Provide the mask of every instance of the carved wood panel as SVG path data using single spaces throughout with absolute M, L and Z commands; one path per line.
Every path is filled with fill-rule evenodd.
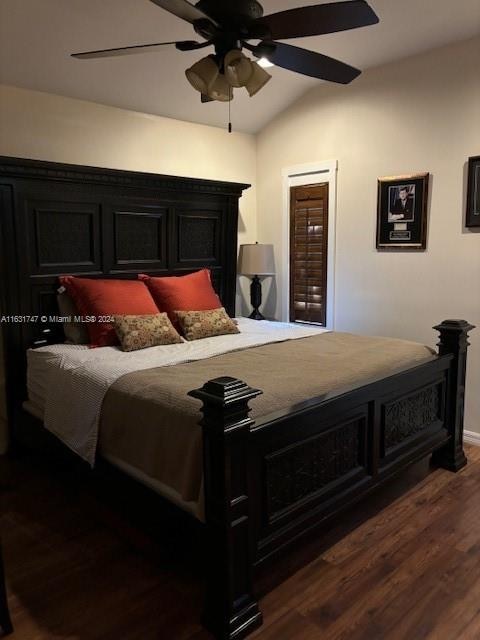
M 24 204 L 27 221 L 28 236 L 26 240 L 30 249 L 31 270 L 37 274 L 74 272 L 86 269 L 99 269 L 101 264 L 99 239 L 100 217 L 100 205 L 93 203 L 73 202 L 60 194 L 59 199 L 44 200 L 40 199 L 36 200 L 26 199 Z
M 308 497 L 328 488 L 331 484 L 347 476 L 355 470 L 366 467 L 366 462 L 364 449 L 365 419 L 361 418 L 343 424 L 267 456 L 265 461 L 266 469 L 267 503 L 268 515 L 271 517 L 303 500 Z
M 221 252 L 222 224 L 222 212 L 218 210 L 175 210 L 175 223 L 177 243 L 175 255 L 171 256 L 173 268 L 183 268 L 187 267 L 196 268 L 198 264 L 212 266 L 219 265 L 222 259 Z
M 382 429 L 385 455 L 391 449 L 410 439 L 421 432 L 436 424 L 442 426 L 440 386 L 435 384 L 416 393 L 387 404 L 383 408 Z
M 113 268 L 124 270 L 128 268 L 135 270 L 160 269 L 167 269 L 167 240 L 168 208 L 144 207 L 132 203 L 129 207 L 112 207 L 111 213 L 113 217 L 114 243 Z

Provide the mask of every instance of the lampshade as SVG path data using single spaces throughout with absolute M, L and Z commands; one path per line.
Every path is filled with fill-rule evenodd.
M 241 245 L 240 248 L 238 268 L 239 273 L 245 275 L 252 275 L 266 276 L 275 274 L 273 248 L 271 244 L 257 244 L 251 244 Z
M 224 59 L 225 76 L 231 87 L 242 87 L 246 85 L 254 73 L 254 69 L 251 61 L 238 49 L 234 49 L 227 53 Z
M 197 62 L 191 67 L 185 71 L 186 76 L 191 85 L 198 91 L 208 95 L 209 88 L 213 85 L 219 74 L 219 69 L 217 64 L 212 57 L 208 56 L 208 57 L 203 58 Z
M 213 83 L 209 87 L 206 93 L 212 100 L 227 102 L 233 98 L 233 90 L 224 75 L 219 73 Z
M 248 92 L 251 97 L 253 96 L 265 86 L 272 76 L 262 68 L 259 64 L 255 62 L 251 62 L 253 72 L 250 78 L 246 84 L 246 88 Z

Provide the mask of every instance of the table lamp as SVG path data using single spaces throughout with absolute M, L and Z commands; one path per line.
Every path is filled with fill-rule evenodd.
M 275 275 L 274 264 L 273 245 L 269 244 L 256 244 L 246 244 L 240 246 L 238 272 L 242 275 L 250 276 L 252 279 L 250 291 L 251 303 L 253 310 L 249 318 L 257 320 L 264 320 L 264 316 L 260 313 L 259 308 L 262 302 L 262 294 L 260 277 L 271 276 Z

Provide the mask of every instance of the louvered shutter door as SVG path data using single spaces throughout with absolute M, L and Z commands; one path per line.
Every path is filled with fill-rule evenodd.
M 327 250 L 328 246 L 328 184 L 295 187 L 291 188 L 290 230 L 290 322 L 308 322 L 326 325 Z

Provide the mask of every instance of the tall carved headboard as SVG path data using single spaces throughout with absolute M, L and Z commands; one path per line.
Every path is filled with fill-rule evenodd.
M 56 293 L 59 274 L 76 274 L 96 278 L 135 278 L 138 272 L 163 275 L 180 275 L 204 267 L 210 267 L 214 284 L 227 311 L 233 315 L 235 303 L 238 212 L 238 197 L 251 185 L 52 163 L 0 156 L 0 206 L 2 314 L 8 316 L 48 316 L 57 314 Z M 63 339 L 62 325 L 39 322 L 3 322 L 2 329 L 6 356 L 7 386 L 10 416 L 25 398 L 25 351 L 43 329 L 49 329 L 59 342 Z

